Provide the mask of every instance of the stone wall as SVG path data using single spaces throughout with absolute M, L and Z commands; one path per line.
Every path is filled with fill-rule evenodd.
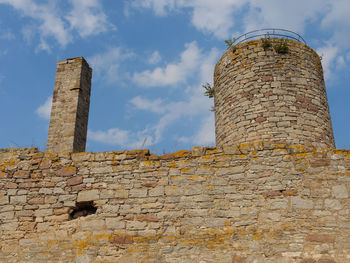
M 270 39 L 272 46 L 264 50 L 261 40 L 255 40 L 242 43 L 225 52 L 216 65 L 214 74 L 215 100 L 216 144 L 220 146 L 227 145 L 234 145 L 242 143 L 251 143 L 255 141 L 272 141 L 279 143 L 297 144 L 334 148 L 334 141 L 321 63 L 319 57 L 316 52 L 306 45 L 297 41 L 287 40 L 289 51 L 285 54 L 277 53 L 273 47 L 282 41 L 281 39 Z
M 55 82 L 55 86 L 53 95 L 50 122 L 47 145 L 47 151 L 54 152 L 61 152 L 65 151 L 72 152 L 81 152 L 85 151 L 89 109 L 91 84 L 92 70 L 83 57 L 78 57 L 57 62 L 57 70 Z
M 295 145 L 257 143 L 219 148 L 206 148 L 196 147 L 189 151 L 159 156 L 151 154 L 146 150 L 123 151 L 117 152 L 60 154 L 42 153 L 33 148 L 0 150 L 0 262 L 174 262 L 285 263 L 341 263 L 350 262 L 350 150 L 320 149 Z

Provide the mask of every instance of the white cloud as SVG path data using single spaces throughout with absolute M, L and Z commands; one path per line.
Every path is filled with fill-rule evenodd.
M 242 9 L 243 5 L 247 3 L 247 0 L 172 0 L 134 0 L 130 5 L 131 7 L 140 9 L 141 8 L 151 8 L 157 16 L 166 16 L 169 12 L 181 9 L 187 9 L 191 10 L 191 19 L 192 23 L 198 30 L 211 33 L 220 38 L 226 38 L 229 34 L 229 30 L 233 27 L 235 20 L 233 15 Z
M 2 87 L 2 83 L 4 79 L 4 77 L 0 72 L 0 94 L 4 94 L 3 88 Z
M 321 60 L 325 77 L 326 80 L 329 80 L 331 77 L 332 76 L 331 71 L 331 67 L 332 67 L 337 55 L 338 49 L 338 48 L 330 44 L 328 44 L 318 49 L 317 48 L 317 53 L 321 56 L 322 60 Z
M 160 16 L 164 16 L 167 15 L 168 11 L 174 8 L 176 3 L 176 0 L 136 0 L 129 3 L 130 7 L 137 8 L 152 8 L 156 15 Z
M 6 30 L 0 32 L 0 39 L 5 40 L 11 40 L 15 39 L 15 35 L 9 30 L 4 31 Z
M 50 1 L 47 3 L 39 3 L 32 0 L 0 0 L 0 4 L 6 4 L 10 5 L 21 13 L 22 16 L 31 18 L 35 23 L 29 27 L 28 23 L 23 30 L 25 40 L 32 38 L 32 34 L 39 32 L 39 42 L 38 49 L 49 51 L 50 47 L 48 43 L 48 39 L 55 39 L 60 46 L 64 47 L 73 40 L 74 29 L 78 32 L 81 37 L 98 34 L 105 31 L 108 25 L 105 14 L 103 13 L 97 0 L 70 0 L 73 8 L 69 11 L 67 16 L 63 16 L 60 8 L 56 5 L 57 1 Z
M 161 61 L 161 57 L 158 51 L 154 51 L 150 57 L 149 56 L 148 63 L 151 64 L 156 64 L 160 62 Z
M 119 64 L 126 59 L 133 57 L 134 54 L 119 47 L 109 47 L 105 52 L 91 56 L 88 60 L 95 72 L 98 79 L 100 77 L 110 83 L 113 83 L 120 80 L 119 68 Z
M 44 119 L 49 120 L 50 118 L 51 109 L 52 105 L 52 96 L 51 96 L 49 97 L 48 97 L 44 104 L 43 104 L 36 109 L 36 114 L 40 117 Z
M 146 110 L 150 111 L 154 113 L 162 113 L 165 111 L 165 107 L 162 100 L 158 98 L 159 99 L 152 100 L 146 99 L 139 96 L 137 96 L 130 100 L 130 103 L 138 109 L 141 110 Z
M 188 76 L 192 75 L 194 71 L 195 71 L 199 64 L 198 62 L 200 58 L 201 54 L 196 42 L 192 42 L 185 45 L 186 49 L 181 53 L 179 62 L 172 63 L 168 64 L 165 68 L 158 67 L 151 71 L 147 70 L 140 73 L 135 73 L 133 76 L 133 81 L 137 84 L 141 86 L 148 87 L 165 86 L 172 85 L 185 82 Z
M 218 0 L 214 1 L 210 0 L 196 0 L 194 1 L 179 1 L 182 7 L 188 7 L 193 8 L 192 21 L 193 25 L 199 30 L 206 32 L 213 33 L 217 37 L 222 39 L 228 36 L 232 27 L 233 27 L 235 23 L 234 14 L 241 10 L 241 8 L 246 1 L 240 0 Z
M 165 16 L 171 13 L 180 10 L 189 10 L 193 26 L 197 29 L 204 32 L 212 34 L 221 39 L 230 37 L 239 32 L 246 32 L 265 27 L 283 28 L 295 31 L 299 33 L 303 33 L 307 24 L 316 21 L 320 19 L 322 28 L 333 32 L 332 38 L 340 46 L 348 46 L 347 44 L 350 40 L 350 21 L 349 16 L 350 4 L 350 0 L 296 0 L 292 1 L 270 0 L 207 0 L 133 0 L 129 6 L 138 9 L 146 8 L 152 9 L 156 16 Z
M 310 0 L 306 1 L 302 0 L 287 1 L 273 0 L 262 1 L 258 0 L 247 1 L 250 7 L 247 14 L 244 15 L 244 32 L 266 27 L 282 28 L 292 30 L 301 33 L 303 32 L 307 21 L 316 19 L 319 14 L 327 10 L 327 3 L 329 0 L 324 1 L 314 0 Z
M 23 16 L 26 16 L 38 21 L 40 25 L 38 27 L 41 37 L 41 43 L 45 37 L 52 37 L 56 39 L 60 45 L 64 46 L 70 42 L 72 38 L 68 31 L 66 30 L 64 22 L 61 17 L 57 13 L 57 8 L 52 1 L 48 4 L 37 4 L 31 0 L 0 0 L 0 3 L 8 4 L 17 10 L 21 12 Z
M 206 146 L 215 144 L 215 126 L 214 113 L 211 113 L 202 119 L 201 125 L 199 131 L 194 135 L 193 142 L 197 145 L 204 145 Z
M 105 131 L 89 131 L 89 139 L 113 145 L 118 145 L 129 148 L 139 148 L 147 137 L 145 146 L 157 144 L 162 140 L 164 131 L 169 127 L 177 123 L 190 121 L 194 117 L 202 123 L 200 130 L 196 136 L 189 138 L 197 143 L 205 144 L 209 144 L 213 143 L 212 134 L 210 130 L 211 125 L 214 130 L 214 126 L 209 116 L 214 114 L 209 111 L 212 105 L 212 101 L 204 96 L 204 91 L 201 85 L 202 84 L 211 80 L 213 73 L 214 65 L 218 56 L 218 50 L 214 48 L 206 53 L 199 49 L 196 43 L 194 42 L 186 45 L 186 50 L 180 54 L 180 61 L 176 63 L 167 64 L 164 68 L 157 68 L 161 73 L 161 78 L 157 81 L 151 73 L 149 78 L 143 81 L 153 81 L 151 85 L 168 85 L 180 82 L 186 82 L 187 78 L 195 76 L 195 80 L 196 84 L 188 86 L 182 85 L 184 97 L 184 100 L 172 101 L 169 102 L 159 98 L 155 98 L 151 99 L 140 96 L 135 97 L 129 101 L 129 105 L 132 105 L 134 110 L 139 110 L 146 111 L 160 115 L 158 121 L 141 131 L 137 132 L 128 131 L 118 128 L 112 128 Z M 182 71 L 181 67 L 185 67 L 191 73 L 185 72 L 177 73 L 176 76 L 182 76 L 182 79 L 177 79 L 171 76 L 171 70 L 169 70 L 170 64 L 172 68 L 176 68 L 175 72 Z M 168 82 L 164 80 L 165 76 L 171 78 L 173 82 Z M 179 141 L 187 140 L 185 137 L 181 137 Z M 186 59 L 192 60 L 191 62 Z
M 164 16 L 180 11 L 189 11 L 192 24 L 196 29 L 206 33 L 212 34 L 221 39 L 239 35 L 244 32 L 266 27 L 279 28 L 284 28 L 302 34 L 311 23 L 317 23 L 321 32 L 329 35 L 328 39 L 322 39 L 328 43 L 332 45 L 320 48 L 327 52 L 325 65 L 327 78 L 329 78 L 331 71 L 335 71 L 343 67 L 348 62 L 339 54 L 345 54 L 349 50 L 350 34 L 350 20 L 349 16 L 350 4 L 350 0 L 307 0 L 282 1 L 278 0 L 218 0 L 214 1 L 210 0 L 133 0 L 131 7 L 139 9 L 145 8 L 152 9 L 156 16 Z M 154 72 L 145 72 L 140 77 L 152 79 L 161 79 L 167 75 L 157 68 Z M 171 76 L 176 76 L 174 72 Z M 333 60 L 338 63 L 332 63 Z M 336 48 L 337 52 L 333 53 Z
M 92 35 L 96 35 L 106 31 L 108 27 L 107 18 L 103 12 L 99 3 L 99 1 L 95 0 L 70 0 L 71 4 L 72 4 L 73 8 L 65 18 L 69 21 L 71 27 L 77 30 L 81 37 L 84 37 Z
M 350 19 L 349 15 L 350 9 L 350 1 L 346 0 L 332 0 L 334 1 L 329 1 L 329 5 L 321 24 L 322 28 L 327 29 L 325 30 L 330 30 L 333 34 L 329 41 L 330 41 L 335 45 L 343 49 L 349 49 L 350 33 L 349 35 L 350 27 Z
M 132 149 L 133 148 L 141 148 L 146 147 L 153 144 L 152 137 L 147 135 L 147 131 L 146 130 L 139 132 L 134 133 L 130 131 L 124 130 L 117 128 L 112 128 L 105 131 L 100 130 L 96 131 L 88 130 L 88 140 L 91 140 L 99 142 L 110 145 L 118 145 L 124 148 Z
M 192 53 L 192 49 L 196 50 L 195 54 L 194 65 L 191 64 L 191 70 L 187 69 L 191 73 L 185 76 L 181 81 L 186 82 L 186 78 L 193 75 L 197 76 L 196 82 L 197 84 L 189 86 L 185 90 L 183 85 L 184 100 L 170 102 L 166 102 L 158 98 L 152 100 L 143 98 L 139 96 L 132 99 L 131 102 L 135 107 L 136 109 L 149 111 L 155 113 L 162 114 L 157 123 L 152 125 L 152 129 L 148 130 L 152 133 L 153 143 L 157 143 L 161 141 L 165 129 L 179 121 L 187 121 L 194 117 L 208 125 L 206 127 L 203 123 L 201 130 L 205 129 L 210 130 L 209 126 L 214 124 L 212 122 L 208 124 L 209 116 L 214 115 L 209 111 L 213 102 L 204 96 L 204 91 L 201 84 L 211 81 L 213 74 L 214 65 L 218 56 L 218 50 L 214 48 L 207 53 L 202 52 L 195 43 L 191 43 L 184 52 L 181 53 L 181 62 L 171 65 L 179 67 L 184 64 L 184 58 L 186 53 Z M 212 133 L 207 134 L 205 139 L 204 136 L 205 131 L 204 131 L 195 137 L 196 142 L 206 144 L 213 142 L 212 137 Z M 167 75 L 169 64 L 164 69 L 159 68 L 157 69 Z M 162 79 L 157 84 L 169 84 Z M 150 79 L 143 81 L 151 81 Z

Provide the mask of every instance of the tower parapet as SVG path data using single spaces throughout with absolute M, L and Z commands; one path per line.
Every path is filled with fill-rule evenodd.
M 260 141 L 269 141 L 280 143 L 308 145 L 318 147 L 335 148 L 334 140 L 327 98 L 321 62 L 319 57 L 315 51 L 305 44 L 295 40 L 275 38 L 265 38 L 265 39 L 253 40 L 242 42 L 225 52 L 216 65 L 214 74 L 215 104 L 215 118 L 216 140 L 217 146 L 230 145 Z M 277 45 L 287 46 L 287 52 L 279 52 Z M 269 43 L 264 45 L 264 41 Z
M 85 151 L 87 133 L 88 117 L 89 110 L 92 70 L 83 57 L 78 57 L 57 62 L 57 69 L 52 105 L 47 145 L 46 151 L 58 153 L 61 152 L 81 152 Z

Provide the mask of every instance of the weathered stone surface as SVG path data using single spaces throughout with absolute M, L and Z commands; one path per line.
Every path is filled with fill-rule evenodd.
M 57 171 L 57 175 L 60 176 L 71 176 L 75 174 L 76 174 L 76 167 L 64 167 L 62 168 Z
M 215 93 L 214 100 L 216 135 L 216 142 L 218 147 L 242 144 L 251 144 L 263 140 L 279 143 L 310 145 L 318 147 L 334 148 L 334 140 L 323 76 L 321 62 L 317 53 L 304 44 L 288 39 L 289 52 L 283 55 L 278 54 L 272 47 L 265 51 L 261 45 L 261 40 L 254 40 L 239 44 L 225 52 L 216 65 L 214 75 L 214 85 Z M 314 159 L 310 164 L 313 168 L 330 166 L 330 161 L 325 158 Z M 270 39 L 272 46 L 278 43 L 279 39 Z
M 77 202 L 91 201 L 98 200 L 99 198 L 99 191 L 95 189 L 93 190 L 85 190 L 78 193 Z
M 27 200 L 27 196 L 23 195 L 21 196 L 11 196 L 10 199 L 10 204 L 25 204 Z
M 348 191 L 345 185 L 337 185 L 332 187 L 333 195 L 336 198 L 348 198 L 349 196 Z
M 328 243 L 334 243 L 336 237 L 332 235 L 324 234 L 308 234 L 305 239 L 307 241 L 311 242 Z
M 225 70 L 236 69 L 235 80 L 216 75 L 216 79 L 237 87 L 237 96 L 226 96 L 225 102 L 234 106 L 219 114 L 227 115 L 243 113 L 228 130 L 240 138 L 245 138 L 245 143 L 220 147 L 201 147 L 162 156 L 157 156 L 144 149 L 140 150 L 97 153 L 41 153 L 34 149 L 20 149 L 0 150 L 0 262 L 121 262 L 250 263 L 348 263 L 350 256 L 350 202 L 349 198 L 350 150 L 320 149 L 324 144 L 332 148 L 327 116 L 323 83 L 319 82 L 321 70 L 318 58 L 309 48 L 296 43 L 289 54 L 278 54 L 272 50 L 263 50 L 257 42 L 253 42 L 242 48 L 242 54 L 249 54 L 246 60 L 237 59 L 237 53 L 227 53 L 219 63 L 218 67 L 225 65 Z M 73 72 L 66 80 L 76 79 Z M 312 64 L 320 68 L 306 70 Z M 57 71 L 68 73 L 60 65 Z M 298 141 L 303 144 L 288 144 L 289 138 L 294 143 Z M 287 76 L 280 76 L 281 71 L 288 72 Z M 232 94 L 229 86 L 225 96 Z
M 312 209 L 313 207 L 313 201 L 311 200 L 305 199 L 298 197 L 292 197 L 292 206 L 297 209 Z
M 124 229 L 125 227 L 125 222 L 122 221 L 118 218 L 106 218 L 106 225 L 108 229 Z
M 52 103 L 50 122 L 47 145 L 47 151 L 52 153 L 71 152 L 84 152 L 86 143 L 88 117 L 89 109 L 92 71 L 83 57 L 64 60 L 57 63 L 57 68 L 54 92 Z
M 67 180 L 67 185 L 70 186 L 81 184 L 83 181 L 83 180 L 82 176 L 77 176 L 72 178 L 71 178 Z
M 339 200 L 333 199 L 326 199 L 325 202 L 325 207 L 332 210 L 338 210 L 342 209 L 342 206 Z

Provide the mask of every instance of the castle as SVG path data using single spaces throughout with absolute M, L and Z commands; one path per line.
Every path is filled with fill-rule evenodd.
M 191 150 L 158 156 L 146 150 L 139 150 L 93 153 L 85 152 L 92 70 L 83 58 L 74 58 L 58 62 L 48 138 L 47 151 L 42 153 L 35 148 L 0 149 L 0 262 L 120 262 L 253 263 L 350 263 L 350 150 L 335 149 L 332 129 L 321 63 L 318 55 L 299 38 L 283 39 L 277 37 L 253 40 L 246 38 L 225 52 L 216 65 L 214 76 L 216 136 L 217 147 L 195 147 Z

